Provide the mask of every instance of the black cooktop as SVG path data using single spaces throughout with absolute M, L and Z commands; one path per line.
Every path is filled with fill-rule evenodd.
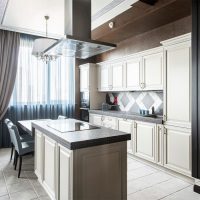
M 87 130 L 95 129 L 99 129 L 99 127 L 94 126 L 84 122 L 77 122 L 69 120 L 57 120 L 49 122 L 48 122 L 47 126 L 56 130 L 62 133 L 71 132 Z

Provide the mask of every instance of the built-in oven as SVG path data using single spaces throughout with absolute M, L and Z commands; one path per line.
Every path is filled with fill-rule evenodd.
M 80 105 L 81 103 L 80 107 L 83 108 L 88 108 L 89 110 L 90 106 L 89 92 L 80 92 L 80 102 L 81 100 Z
M 80 119 L 83 121 L 89 122 L 89 113 L 90 105 L 89 92 L 85 91 L 84 92 L 80 92 L 80 102 L 81 100 L 80 105 Z
M 89 122 L 89 108 L 80 108 L 80 118 L 82 121 Z

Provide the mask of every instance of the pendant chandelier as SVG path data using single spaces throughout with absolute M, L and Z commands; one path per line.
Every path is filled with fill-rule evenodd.
M 53 45 L 57 40 L 49 38 L 48 37 L 48 24 L 49 16 L 44 16 L 44 17 L 46 21 L 46 36 L 45 38 L 41 38 L 35 39 L 32 52 L 32 55 L 36 56 L 36 57 L 44 62 L 49 63 L 50 61 L 57 60 L 55 59 L 59 56 L 54 55 L 44 54 L 44 50 L 45 50 L 49 47 Z

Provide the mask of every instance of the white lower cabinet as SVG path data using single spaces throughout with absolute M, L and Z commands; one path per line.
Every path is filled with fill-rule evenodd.
M 34 165 L 35 163 L 34 169 L 35 167 L 35 173 L 37 176 L 39 181 L 42 182 L 43 180 L 43 176 L 44 168 L 43 170 L 44 162 L 43 164 L 44 160 L 43 157 L 44 159 L 43 151 L 44 153 L 44 137 L 42 133 L 37 130 L 36 129 L 35 136 L 35 158 L 34 158 L 35 160 Z
M 44 179 L 43 184 L 45 188 L 48 192 L 52 199 L 56 199 L 56 194 L 57 178 L 56 173 L 57 175 L 56 167 L 57 169 L 56 162 L 57 164 L 56 156 L 57 158 L 56 151 L 56 142 L 50 138 L 46 136 L 43 137 L 45 137 L 44 148 Z
M 114 117 L 106 116 L 102 116 L 102 126 L 108 128 L 116 130 L 118 130 L 118 119 Z
M 89 122 L 94 125 L 101 126 L 102 124 L 102 116 L 100 115 L 93 114 L 89 114 Z
M 165 126 L 164 141 L 164 166 L 171 169 L 187 175 L 191 176 L 191 129 L 181 128 L 170 126 Z
M 191 129 L 177 127 L 151 123 L 144 122 L 131 120 L 128 119 L 118 118 L 102 115 L 90 114 L 90 123 L 101 126 L 117 130 L 131 134 L 131 140 L 127 142 L 127 152 L 141 158 L 158 164 L 167 168 L 191 177 Z
M 134 144 L 133 135 L 133 131 L 134 131 L 132 127 L 133 127 L 133 121 L 131 120 L 122 119 L 118 119 L 118 130 L 126 133 L 130 133 L 131 135 L 131 140 L 127 141 L 127 149 L 128 153 L 134 153 Z
M 70 150 L 60 145 L 59 146 L 59 187 L 59 200 L 72 200 L 73 198 L 73 186 L 72 188 L 73 182 L 73 151 Z
M 135 130 L 135 155 L 137 156 L 153 162 L 156 162 L 156 150 L 155 146 L 156 130 L 156 124 L 147 123 L 143 122 L 138 122 L 138 120 L 135 124 L 134 128 Z

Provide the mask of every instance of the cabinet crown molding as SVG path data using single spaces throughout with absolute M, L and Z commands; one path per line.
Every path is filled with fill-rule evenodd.
M 85 64 L 79 65 L 79 68 L 88 67 L 95 67 L 97 65 L 93 63 L 87 63 Z
M 138 52 L 124 56 L 120 57 L 121 58 L 116 58 L 108 60 L 106 60 L 102 62 L 97 63 L 97 65 L 111 65 L 113 63 L 124 62 L 129 59 L 137 58 L 141 58 L 143 56 L 147 56 L 145 55 L 151 54 L 158 53 L 163 51 L 163 46 L 161 46 L 153 48 Z
M 189 33 L 179 36 L 166 40 L 159 42 L 164 46 L 168 46 L 181 43 L 184 42 L 190 41 L 191 39 L 191 33 Z

